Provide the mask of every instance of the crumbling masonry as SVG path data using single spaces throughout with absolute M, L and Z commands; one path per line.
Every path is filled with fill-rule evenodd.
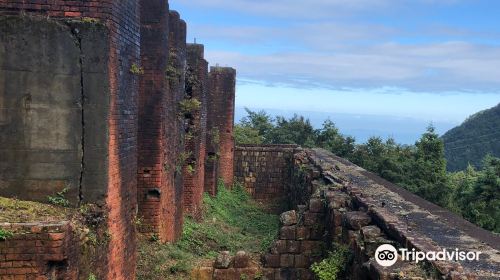
M 209 73 L 203 45 L 186 43 L 186 24 L 177 12 L 169 11 L 168 0 L 0 0 L 0 196 L 42 202 L 58 192 L 62 193 L 76 213 L 70 220 L 48 222 L 0 223 L 0 228 L 13 234 L 0 242 L 0 279 L 100 279 L 119 280 L 134 279 L 136 266 L 136 229 L 163 242 L 178 240 L 185 214 L 199 219 L 203 191 L 216 195 L 218 178 L 230 186 L 234 175 L 255 199 L 285 202 L 289 209 L 280 216 L 282 225 L 277 239 L 263 256 L 261 265 L 253 268 L 244 253 L 237 254 L 226 266 L 201 267 L 194 271 L 202 279 L 239 279 L 253 277 L 270 280 L 313 279 L 309 264 L 322 258 L 333 243 L 348 247 L 353 256 L 348 268 L 351 279 L 500 279 L 500 238 L 467 222 L 459 217 L 321 149 L 304 149 L 290 145 L 273 145 L 234 147 L 233 131 L 236 70 L 226 67 L 211 67 Z M 428 261 L 423 265 L 401 262 L 390 268 L 380 267 L 374 260 L 374 250 L 382 243 L 426 252 L 454 248 L 482 251 L 482 258 L 476 262 Z
M 168 0 L 112 0 L 90 1 L 0 0 L 0 196 L 47 202 L 47 197 L 62 191 L 74 208 L 91 204 L 98 205 L 104 219 L 104 231 L 109 239 L 90 266 L 98 279 L 132 279 L 135 274 L 136 244 L 136 224 L 141 232 L 155 236 L 164 242 L 178 239 L 182 231 L 182 219 L 185 214 L 198 216 L 205 184 L 207 155 L 216 167 L 220 159 L 206 152 L 208 129 L 225 131 L 216 144 L 221 147 L 220 157 L 229 159 L 233 151 L 232 128 L 234 105 L 235 70 L 217 67 L 213 68 L 209 77 L 203 45 L 186 45 L 186 24 L 175 11 L 169 11 Z M 20 279 L 48 279 L 54 277 L 69 279 L 87 279 L 89 273 L 79 261 L 79 242 L 71 233 L 71 223 L 60 226 L 42 225 L 18 225 L 33 240 L 39 240 L 42 248 L 52 240 L 62 247 L 59 255 L 37 254 L 23 247 L 10 247 L 13 243 L 0 244 L 0 277 L 18 275 Z M 209 169 L 213 184 L 220 175 L 230 184 L 230 173 L 218 174 Z M 217 106 L 225 106 L 224 115 L 220 115 Z

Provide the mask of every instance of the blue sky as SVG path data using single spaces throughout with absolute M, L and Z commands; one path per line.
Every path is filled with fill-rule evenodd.
M 361 115 L 380 115 L 397 118 L 406 117 L 426 122 L 446 122 L 456 125 L 473 113 L 500 103 L 500 1 L 464 0 L 283 0 L 170 0 L 171 8 L 179 11 L 188 24 L 188 42 L 196 41 L 206 45 L 206 56 L 210 63 L 231 66 L 238 70 L 237 106 L 300 111 L 313 111 Z

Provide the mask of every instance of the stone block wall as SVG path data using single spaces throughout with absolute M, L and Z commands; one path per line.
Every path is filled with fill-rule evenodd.
M 212 162 L 207 163 L 207 169 L 206 186 L 206 190 L 210 193 L 214 193 L 217 177 L 220 177 L 227 186 L 232 186 L 234 174 L 234 134 L 233 136 L 234 122 L 235 92 L 236 74 L 236 70 L 228 67 L 217 67 L 210 67 L 209 80 L 209 86 L 207 100 L 207 127 L 208 135 L 207 140 L 208 144 L 207 155 L 207 159 Z M 212 166 L 214 159 L 218 159 L 216 166 Z M 216 174 L 215 178 L 212 176 Z
M 500 277 L 497 268 L 500 262 L 495 256 L 500 250 L 498 245 L 499 237 L 476 227 L 456 216 L 404 190 L 389 183 L 343 159 L 321 149 L 299 151 L 294 155 L 295 173 L 303 173 L 302 185 L 290 189 L 290 192 L 308 193 L 308 199 L 295 206 L 293 210 L 282 213 L 280 217 L 281 227 L 278 239 L 274 243 L 268 253 L 263 256 L 263 271 L 264 279 L 315 279 L 309 268 L 311 264 L 326 257 L 328 251 L 335 251 L 342 245 L 348 249 L 350 257 L 344 277 L 351 279 L 492 279 Z M 375 260 L 375 251 L 381 244 L 389 244 L 395 247 L 424 252 L 438 252 L 446 249 L 450 251 L 481 252 L 482 257 L 475 261 L 446 261 L 430 260 L 419 263 L 401 260 L 401 255 L 393 266 L 383 268 Z M 460 232 L 455 228 L 461 223 Z M 305 191 L 297 190 L 305 187 Z
M 228 250 L 220 252 L 215 261 L 203 264 L 191 272 L 191 279 L 210 279 L 215 280 L 236 279 L 262 279 L 262 270 L 258 263 L 250 258 L 249 254 L 244 251 L 238 251 L 233 257 Z
M 187 44 L 187 51 L 186 88 L 186 99 L 185 107 L 192 107 L 183 114 L 186 120 L 185 150 L 189 156 L 185 163 L 183 175 L 184 179 L 184 208 L 187 214 L 199 218 L 201 214 L 201 204 L 204 191 L 205 165 L 207 124 L 207 113 L 208 63 L 204 58 L 204 46 L 200 44 Z
M 237 181 L 242 183 L 247 191 L 254 198 L 260 200 L 271 200 L 286 197 L 292 180 L 292 171 L 294 166 L 293 157 L 298 147 L 297 145 L 241 145 L 235 147 L 234 160 L 234 165 L 235 177 Z

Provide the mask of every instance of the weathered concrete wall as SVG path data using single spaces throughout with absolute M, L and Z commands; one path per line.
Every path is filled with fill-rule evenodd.
M 169 82 L 169 94 L 167 116 L 168 145 L 167 158 L 165 165 L 171 173 L 169 179 L 173 187 L 168 195 L 172 198 L 168 210 L 170 214 L 165 221 L 166 225 L 170 225 L 171 234 L 175 240 L 179 238 L 182 232 L 183 217 L 184 213 L 183 208 L 183 175 L 182 169 L 186 155 L 184 148 L 185 122 L 180 109 L 180 103 L 185 97 L 185 80 L 186 58 L 186 23 L 180 17 L 179 13 L 175 11 L 170 11 L 169 18 L 169 63 L 166 71 Z
M 211 164 L 207 163 L 207 172 L 209 177 L 205 181 L 210 185 L 205 188 L 209 193 L 213 193 L 215 188 L 214 183 L 217 179 L 212 177 L 214 173 L 223 180 L 227 186 L 232 186 L 234 174 L 233 166 L 234 158 L 234 134 L 233 136 L 234 122 L 235 90 L 236 74 L 236 70 L 228 67 L 211 67 L 209 75 L 209 87 L 207 99 L 207 129 L 208 133 L 207 144 L 208 142 L 207 158 L 210 159 L 215 157 L 218 158 L 217 166 L 215 172 Z
M 186 102 L 192 106 L 189 111 L 183 112 L 186 119 L 185 151 L 190 155 L 185 163 L 183 170 L 184 188 L 184 208 L 186 213 L 198 219 L 201 215 L 201 206 L 204 189 L 206 143 L 207 101 L 208 63 L 204 58 L 204 46 L 199 44 L 188 44 L 187 49 L 186 90 Z
M 82 147 L 83 132 L 82 121 L 82 101 L 80 50 L 77 37 L 72 34 L 70 27 L 56 22 L 15 17 L 3 17 L 0 23 L 0 59 L 2 63 L 0 71 L 0 106 L 4 116 L 0 123 L 0 194 L 5 196 L 44 201 L 47 196 L 65 188 L 69 188 L 68 198 L 76 205 L 79 201 L 80 177 L 83 152 Z
M 167 106 L 172 105 L 167 102 L 169 91 L 169 86 L 165 71 L 167 69 L 169 52 L 167 47 L 169 32 L 168 26 L 169 18 L 168 1 L 142 1 L 141 6 L 141 65 L 144 73 L 140 75 L 138 150 L 138 186 L 137 184 L 139 215 L 142 220 L 141 231 L 146 233 L 155 234 L 164 242 L 174 240 L 173 234 L 169 230 L 171 225 L 163 222 L 172 214 L 169 210 L 173 203 L 172 189 L 173 189 L 172 171 L 165 168 L 164 163 L 168 160 L 167 155 L 168 144 L 167 139 L 169 131 L 167 129 Z
M 106 169 L 107 149 L 106 144 L 108 129 L 107 125 L 98 122 L 106 119 L 109 108 L 109 101 L 106 74 L 107 45 L 108 31 L 103 25 L 88 23 L 65 23 L 38 18 L 9 16 L 0 18 L 1 33 L 0 38 L 0 108 L 2 112 L 0 122 L 0 195 L 47 202 L 47 196 L 67 188 L 66 196 L 75 206 L 82 201 L 103 201 L 106 190 Z M 103 63 L 95 62 L 95 58 L 102 59 Z
M 15 15 L 18 19 L 40 15 L 49 16 L 60 19 L 59 24 L 65 25 L 68 18 L 89 17 L 82 22 L 98 26 L 97 22 L 103 23 L 103 30 L 96 28 L 87 34 L 83 28 L 68 24 L 72 27 L 63 36 L 73 36 L 74 44 L 81 49 L 77 60 L 78 50 L 68 42 L 49 39 L 53 33 L 48 30 L 41 30 L 40 39 L 42 46 L 35 61 L 27 60 L 34 68 L 48 64 L 57 65 L 63 62 L 66 68 L 62 68 L 60 73 L 47 68 L 47 73 L 54 75 L 36 83 L 43 85 L 54 79 L 65 82 L 58 82 L 61 88 L 53 87 L 54 93 L 61 94 L 56 98 L 42 89 L 36 92 L 36 98 L 27 99 L 31 111 L 38 114 L 44 113 L 40 121 L 30 120 L 28 124 L 37 124 L 33 128 L 39 138 L 36 142 L 43 150 L 47 144 L 41 139 L 48 139 L 39 134 L 46 129 L 45 123 L 50 123 L 48 136 L 55 130 L 58 146 L 53 153 L 49 152 L 35 160 L 43 163 L 56 161 L 60 165 L 58 150 L 63 148 L 69 151 L 67 159 L 72 158 L 70 163 L 63 161 L 64 165 L 70 167 L 70 174 L 59 171 L 50 183 L 55 185 L 54 192 L 64 186 L 57 185 L 60 176 L 64 175 L 66 181 L 75 182 L 76 166 L 82 165 L 79 192 L 75 191 L 75 186 L 67 195 L 72 202 L 90 202 L 99 204 L 107 210 L 107 226 L 111 237 L 105 259 L 100 263 L 107 268 L 98 278 L 105 279 L 123 279 L 135 274 L 135 266 L 127 265 L 124 261 L 135 263 L 135 228 L 133 222 L 136 211 L 137 195 L 136 187 L 137 179 L 137 114 L 138 76 L 130 71 L 133 64 L 140 64 L 139 4 L 137 0 L 115 1 L 29 1 L 4 1 L 0 2 L 0 15 Z M 43 111 L 43 100 L 38 97 L 45 95 L 50 104 L 59 102 L 58 108 L 62 113 L 72 107 L 64 117 L 59 114 L 55 118 L 48 110 Z M 22 186 L 24 195 L 38 193 L 29 183 Z M 35 82 L 29 82 L 16 90 L 27 94 L 28 86 L 33 86 Z M 27 57 L 31 55 L 28 45 L 21 45 L 20 51 Z M 76 82 L 80 91 L 80 96 L 69 86 Z M 68 47 L 68 50 L 60 50 L 49 55 L 50 51 L 62 46 Z M 24 73 L 30 77 L 41 77 L 29 70 Z M 67 69 L 77 69 L 81 65 L 80 75 Z M 76 115 L 80 115 L 80 128 L 74 119 Z M 40 190 L 41 195 L 37 194 L 39 201 L 46 194 Z M 37 106 L 30 105 L 35 99 Z M 38 28 L 34 23 L 30 28 Z M 78 75 L 82 76 L 77 84 Z M 2 94 L 9 96 L 11 92 Z M 75 144 L 76 138 L 81 140 Z M 42 27 L 49 23 L 42 23 Z
M 292 181 L 292 171 L 294 166 L 293 157 L 298 148 L 298 145 L 243 145 L 235 147 L 234 160 L 235 179 L 243 184 L 248 193 L 254 198 L 260 200 L 272 200 L 284 198 L 288 196 L 288 190 Z

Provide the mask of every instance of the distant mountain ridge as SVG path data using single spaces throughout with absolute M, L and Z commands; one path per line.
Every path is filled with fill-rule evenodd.
M 476 167 L 480 167 L 482 163 L 483 158 L 488 154 L 498 157 L 500 157 L 500 103 L 496 107 L 481 111 L 469 117 L 460 125 L 446 132 L 442 137 L 445 147 L 445 156 L 447 160 L 447 167 L 449 171 L 456 171 L 465 169 L 469 163 Z

